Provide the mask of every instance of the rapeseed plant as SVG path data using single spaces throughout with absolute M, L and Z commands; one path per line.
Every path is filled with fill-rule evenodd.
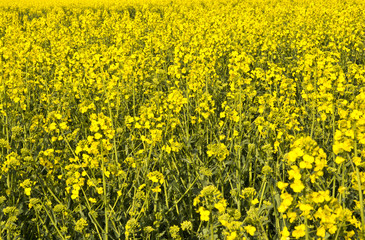
M 364 199 L 365 117 L 364 12 L 365 4 L 360 0 L 342 2 L 333 0 L 281 1 L 253 0 L 247 1 L 177 0 L 121 1 L 67 0 L 57 1 L 18 0 L 0 2 L 0 187 L 0 239 L 33 238 L 44 239 L 237 239 L 362 239 L 365 235 Z

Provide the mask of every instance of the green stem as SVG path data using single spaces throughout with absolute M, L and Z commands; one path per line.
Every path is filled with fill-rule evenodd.
M 89 216 L 91 220 L 94 225 L 99 237 L 99 239 L 103 239 L 102 238 L 100 234 L 99 227 L 102 231 L 102 228 L 98 223 L 94 216 L 95 215 L 90 214 L 90 213 L 92 209 L 90 205 L 89 201 L 84 190 L 81 188 L 82 193 L 83 193 L 86 204 L 85 205 L 88 209 L 88 216 Z
M 166 212 L 166 214 L 171 211 L 174 207 L 175 205 L 176 207 L 177 203 L 179 203 L 183 198 L 190 190 L 197 180 L 198 180 L 199 176 L 197 176 L 193 182 L 181 197 L 175 202 L 174 206 L 169 207 L 171 208 Z
M 363 235 L 365 232 L 365 227 L 364 212 L 364 208 L 363 195 L 361 187 L 362 185 L 359 170 L 357 166 L 355 164 L 356 173 L 358 184 L 358 189 L 360 204 L 360 213 L 362 226 L 361 229 L 361 234 Z M 356 133 L 356 124 L 354 124 L 354 130 L 355 134 L 354 143 L 354 156 L 357 157 L 358 155 L 357 150 Z M 352 160 L 351 161 L 352 163 Z
M 269 240 L 267 236 L 264 228 L 261 221 L 259 223 L 261 229 L 264 236 L 264 238 L 265 240 Z
M 41 203 L 42 205 L 45 210 L 47 215 L 48 215 L 49 218 L 56 230 L 59 235 L 60 236 L 62 240 L 65 240 L 64 236 L 62 234 L 58 228 L 56 223 L 55 222 L 53 218 L 50 214 L 47 209 L 41 201 Z
M 106 184 L 106 180 L 104 170 L 105 172 L 105 164 L 104 157 L 102 157 L 102 172 L 103 186 L 104 198 L 105 216 L 105 225 L 104 236 L 104 240 L 108 240 L 108 208 L 107 199 Z
M 305 236 L 306 240 L 309 240 L 309 236 L 308 225 L 308 221 L 306 215 L 305 218 L 305 226 L 306 230 L 305 231 Z
M 212 219 L 213 215 L 210 219 L 209 223 L 211 232 L 211 240 L 214 240 L 214 225 L 212 223 L 213 220 Z
M 264 178 L 264 185 L 261 193 L 259 205 L 259 210 L 260 208 L 262 203 L 263 197 L 263 195 L 265 191 L 267 183 L 266 179 L 266 175 Z

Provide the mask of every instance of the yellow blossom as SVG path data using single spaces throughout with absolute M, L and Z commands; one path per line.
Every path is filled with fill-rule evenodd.
M 280 190 L 283 190 L 290 184 L 279 181 L 277 184 L 277 185 Z
M 290 185 L 293 190 L 293 191 L 298 193 L 302 191 L 305 187 L 301 181 L 302 180 L 295 180 L 294 183 L 290 184 Z
M 292 232 L 292 236 L 296 238 L 297 239 L 298 239 L 305 236 L 306 232 L 306 226 L 303 224 L 302 224 L 298 226 L 295 226 L 295 230 Z
M 335 158 L 335 162 L 340 165 L 340 164 L 344 162 L 346 160 L 342 157 L 338 156 Z
M 33 189 L 29 188 L 25 188 L 24 190 L 26 195 L 29 196 L 30 196 L 31 190 Z
M 281 236 L 280 240 L 288 240 L 290 236 L 290 232 L 288 231 L 287 227 L 284 227 L 282 231 L 280 232 Z
M 198 211 L 199 211 L 200 215 L 201 221 L 209 221 L 209 219 L 210 211 L 206 210 L 204 207 L 200 207 Z
M 251 225 L 248 225 L 244 227 L 244 228 L 248 234 L 251 234 L 249 235 L 254 236 L 255 232 L 256 232 L 256 228 L 255 227 Z
M 232 232 L 227 236 L 227 240 L 235 240 L 237 238 L 237 234 L 234 230 L 234 232 Z
M 322 225 L 321 227 L 317 229 L 316 235 L 323 238 L 325 237 L 325 233 L 326 233 L 325 229 Z

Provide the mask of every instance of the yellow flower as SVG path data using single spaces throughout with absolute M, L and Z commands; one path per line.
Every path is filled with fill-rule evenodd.
M 297 239 L 298 239 L 305 236 L 306 230 L 306 226 L 303 224 L 300 225 L 295 227 L 295 229 L 292 234 L 294 238 L 295 237 Z
M 299 163 L 299 167 L 302 169 L 311 169 L 312 168 L 312 164 L 309 163 L 305 161 L 302 161 Z
M 301 181 L 302 180 L 295 180 L 294 183 L 293 183 L 290 185 L 293 190 L 293 191 L 298 193 L 302 191 L 305 187 Z
M 31 188 L 25 188 L 24 190 L 26 195 L 29 196 L 30 196 L 31 190 Z
M 251 203 L 253 205 L 257 204 L 258 202 L 259 204 L 259 200 L 256 198 L 252 200 Z
M 88 224 L 86 220 L 82 218 L 78 220 L 75 224 L 75 225 L 74 229 L 79 232 L 83 232 L 84 229 L 87 225 L 88 227 Z
M 346 160 L 342 157 L 338 156 L 335 158 L 335 162 L 340 165 L 340 164 L 344 162 Z
M 289 193 L 282 193 L 280 196 L 280 197 L 282 200 L 282 201 L 279 208 L 278 209 L 279 213 L 280 211 L 281 213 L 286 211 L 288 207 L 292 204 L 293 198 Z
M 183 221 L 181 225 L 181 229 L 184 231 L 191 231 L 192 229 L 192 222 L 188 221 Z
M 301 179 L 301 176 L 300 171 L 298 167 L 294 165 L 294 166 L 291 167 L 292 169 L 288 171 L 289 176 L 289 180 L 293 179 L 293 177 L 296 181 L 297 180 Z
M 300 203 L 299 208 L 302 212 L 302 215 L 306 216 L 309 215 L 310 211 L 314 209 L 313 208 L 310 204 L 301 204 Z
M 285 240 L 289 239 L 290 235 L 290 233 L 287 228 L 288 227 L 284 227 L 282 231 L 280 232 L 281 236 L 280 240 Z
M 71 196 L 71 199 L 75 200 L 76 199 L 79 197 L 79 192 L 77 191 L 78 192 L 74 191 L 73 192 Z
M 67 129 L 67 122 L 64 122 L 60 123 L 60 128 L 63 130 Z
M 56 123 L 52 122 L 49 127 L 49 130 L 52 131 L 56 129 L 57 129 L 57 127 Z
M 352 230 L 348 232 L 347 231 L 343 231 L 348 235 L 346 235 L 346 239 L 352 239 L 352 238 L 355 234 L 356 233 Z
M 171 153 L 171 149 L 172 150 L 170 146 L 168 145 L 166 145 L 162 147 L 162 150 L 166 151 L 168 154 Z
M 123 161 L 126 162 L 130 167 L 135 168 L 136 168 L 136 162 L 134 158 L 132 157 L 128 157 Z
M 98 133 L 95 133 L 94 137 L 96 138 L 94 139 L 98 139 L 97 140 L 103 137 L 102 136 L 101 134 L 97 132 Z
M 307 154 L 306 154 L 303 156 L 303 160 L 309 163 L 313 163 L 314 161 L 314 157 Z
M 289 217 L 289 222 L 292 223 L 296 220 L 297 216 L 296 212 L 288 212 L 287 215 L 288 219 Z
M 90 126 L 90 131 L 93 132 L 98 132 L 99 131 L 99 127 L 97 123 L 98 122 L 92 121 L 91 125 Z
M 251 234 L 249 235 L 254 236 L 255 232 L 256 232 L 256 228 L 254 226 L 250 225 L 246 226 L 244 228 L 248 234 Z
M 314 157 L 307 154 L 306 153 L 303 157 L 303 161 L 300 162 L 300 168 L 305 169 L 310 169 L 312 168 L 312 164 L 314 161 Z
M 158 183 L 159 181 L 161 185 L 162 184 L 164 183 L 164 178 L 163 174 L 158 171 L 154 171 L 147 174 L 148 179 L 152 181 L 153 182 Z
M 227 236 L 227 240 L 235 240 L 237 236 L 237 234 L 234 230 L 234 232 L 232 232 Z
M 36 184 L 37 183 L 30 180 L 31 179 L 27 179 L 25 180 L 21 183 L 20 182 L 20 187 L 24 188 L 24 191 L 27 196 L 30 196 L 32 188 L 31 190 L 31 186 Z
M 210 217 L 209 219 L 210 211 L 206 210 L 204 207 L 200 207 L 198 211 L 199 211 L 200 215 L 201 221 L 209 221 Z
M 158 178 L 156 176 L 152 176 L 148 178 L 153 182 L 157 182 L 156 183 L 158 182 Z
M 296 148 L 294 149 L 288 153 L 287 158 L 289 163 L 291 162 L 295 162 L 297 158 L 303 156 L 304 153 L 302 149 L 300 148 Z
M 87 139 L 88 142 L 91 143 L 93 142 L 94 137 L 92 136 L 88 136 Z
M 285 189 L 285 188 L 290 184 L 279 181 L 277 184 L 278 188 L 281 190 Z
M 360 166 L 361 164 L 361 158 L 359 157 L 355 157 L 353 158 L 353 162 L 356 166 Z
M 353 145 L 351 140 L 350 139 L 346 139 L 341 142 L 339 142 L 335 141 L 335 144 L 333 146 L 333 151 L 337 156 L 340 152 L 341 153 L 344 151 L 349 152 L 353 149 Z
M 100 195 L 103 194 L 103 189 L 104 188 L 101 187 L 97 188 L 98 195 L 99 193 Z
M 233 137 L 235 137 L 239 135 L 239 132 L 236 130 L 234 130 L 233 135 Z
M 295 152 L 293 151 L 292 151 L 288 153 L 287 158 L 289 163 L 297 161 L 296 160 L 297 156 Z
M 328 228 L 329 233 L 331 234 L 335 234 L 337 230 L 337 225 L 333 224 L 330 224 Z
M 324 238 L 325 237 L 325 233 L 326 233 L 325 229 L 322 225 L 321 227 L 317 229 L 317 234 L 316 232 L 317 236 Z
M 338 188 L 338 192 L 341 194 L 342 194 L 346 191 L 346 187 L 341 186 Z
M 329 194 L 329 190 L 324 191 L 314 192 L 311 195 L 311 200 L 316 203 L 321 203 L 325 201 L 330 201 L 331 199 L 330 195 Z
M 58 113 L 57 113 L 54 115 L 56 119 L 60 120 L 62 117 L 62 115 Z
M 156 186 L 156 187 L 152 189 L 152 191 L 157 193 L 160 192 L 161 192 L 161 190 L 160 186 Z
M 214 206 L 217 210 L 218 209 L 219 212 L 222 213 L 225 211 L 227 204 L 226 200 L 225 199 L 221 199 L 219 202 L 214 204 Z
M 195 206 L 200 203 L 200 197 L 198 196 L 194 198 L 193 202 L 193 206 Z

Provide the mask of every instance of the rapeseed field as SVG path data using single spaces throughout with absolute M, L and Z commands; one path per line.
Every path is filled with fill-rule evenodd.
M 365 2 L 360 0 L 265 0 L 123 1 L 18 0 L 0 2 L 0 240 L 23 239 L 162 239 L 237 239 L 307 239 L 365 239 L 364 197 L 365 185 Z

